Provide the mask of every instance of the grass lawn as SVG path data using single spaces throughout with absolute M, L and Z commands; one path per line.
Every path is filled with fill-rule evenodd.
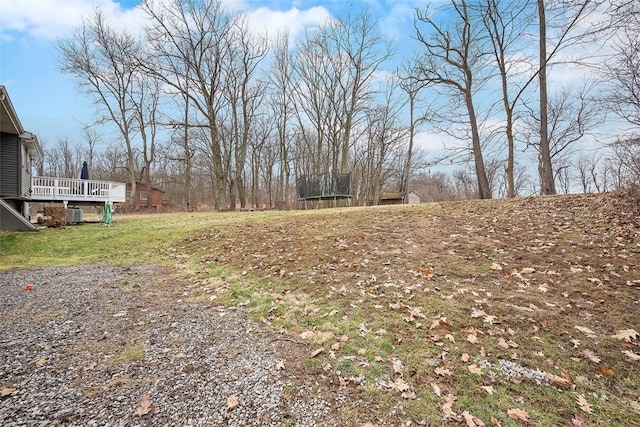
M 113 227 L 91 224 L 31 233 L 0 233 L 0 268 L 77 264 L 101 262 L 123 264 L 144 261 L 174 265 L 176 275 L 189 284 L 187 297 L 202 304 L 247 305 L 256 321 L 261 321 L 299 343 L 303 356 L 295 368 L 302 377 L 311 375 L 330 390 L 344 390 L 353 395 L 341 410 L 346 425 L 399 425 L 408 421 L 430 425 L 586 425 L 619 426 L 640 425 L 640 317 L 640 248 L 637 192 L 619 194 L 588 195 L 285 212 L 206 213 L 114 217 Z M 506 360 L 518 370 L 499 368 Z

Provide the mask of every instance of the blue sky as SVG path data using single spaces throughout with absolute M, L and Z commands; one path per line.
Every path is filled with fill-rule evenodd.
M 81 142 L 83 124 L 91 122 L 94 109 L 89 98 L 79 91 L 75 82 L 71 77 L 60 72 L 58 68 L 59 55 L 57 49 L 57 40 L 71 35 L 84 18 L 91 15 L 95 7 L 99 6 L 114 22 L 125 23 L 129 26 L 135 28 L 140 15 L 134 10 L 139 0 L 0 0 L 0 83 L 6 87 L 19 117 L 25 129 L 35 133 L 49 147 L 55 145 L 58 139 L 67 138 L 73 143 Z M 406 33 L 399 35 L 412 23 L 414 7 L 423 2 L 416 0 L 357 0 L 351 3 L 339 0 L 225 0 L 222 2 L 245 10 L 254 21 L 266 24 L 271 28 L 286 26 L 291 28 L 294 33 L 302 31 L 305 26 L 312 25 L 330 16 L 340 15 L 350 7 L 356 9 L 365 7 L 381 19 L 381 31 L 396 38 L 409 37 Z
M 141 15 L 136 8 L 139 0 L 0 0 L 0 84 L 5 85 L 24 128 L 37 134 L 46 147 L 53 147 L 59 139 L 67 138 L 72 144 L 83 144 L 82 130 L 84 125 L 93 122 L 95 109 L 89 97 L 79 92 L 76 81 L 58 70 L 59 56 L 56 45 L 60 38 L 69 37 L 85 17 L 89 17 L 98 5 L 112 22 L 125 25 L 131 29 L 139 28 Z M 401 51 L 397 60 L 409 55 L 414 34 L 413 21 L 416 7 L 425 7 L 427 0 L 281 0 L 221 0 L 229 6 L 244 10 L 256 27 L 268 27 L 273 33 L 276 28 L 288 27 L 293 35 L 300 34 L 306 26 L 312 26 L 331 16 L 339 16 L 350 9 L 355 12 L 364 7 L 379 20 L 379 32 L 392 40 Z M 550 76 L 550 84 L 563 84 L 582 80 L 575 70 L 554 69 Z M 447 135 L 424 133 L 421 141 L 425 148 L 441 149 Z M 116 134 L 103 134 L 102 142 L 108 143 L 116 139 Z M 430 0 L 435 7 L 446 0 Z

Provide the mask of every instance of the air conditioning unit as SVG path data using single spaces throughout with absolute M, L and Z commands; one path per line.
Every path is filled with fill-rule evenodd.
M 67 224 L 75 224 L 79 223 L 83 221 L 82 216 L 82 210 L 77 208 L 74 208 L 70 209 L 66 209 L 66 220 Z

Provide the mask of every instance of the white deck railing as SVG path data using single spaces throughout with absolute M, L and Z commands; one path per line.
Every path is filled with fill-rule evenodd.
M 101 202 L 125 202 L 126 190 L 126 184 L 117 182 L 88 180 L 68 178 L 44 177 L 32 177 L 31 185 L 31 200 L 54 201 Z

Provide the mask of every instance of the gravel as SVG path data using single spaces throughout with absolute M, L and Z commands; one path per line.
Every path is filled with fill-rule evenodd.
M 332 415 L 331 404 L 310 384 L 295 378 L 280 364 L 295 353 L 295 344 L 278 338 L 276 334 L 249 320 L 243 308 L 223 308 L 189 301 L 179 283 L 155 280 L 164 274 L 159 266 L 140 264 L 127 267 L 96 265 L 28 270 L 18 269 L 0 271 L 0 290 L 2 301 L 0 308 L 0 425 L 31 426 L 73 425 L 92 426 L 223 425 L 234 426 L 331 425 L 338 422 Z

